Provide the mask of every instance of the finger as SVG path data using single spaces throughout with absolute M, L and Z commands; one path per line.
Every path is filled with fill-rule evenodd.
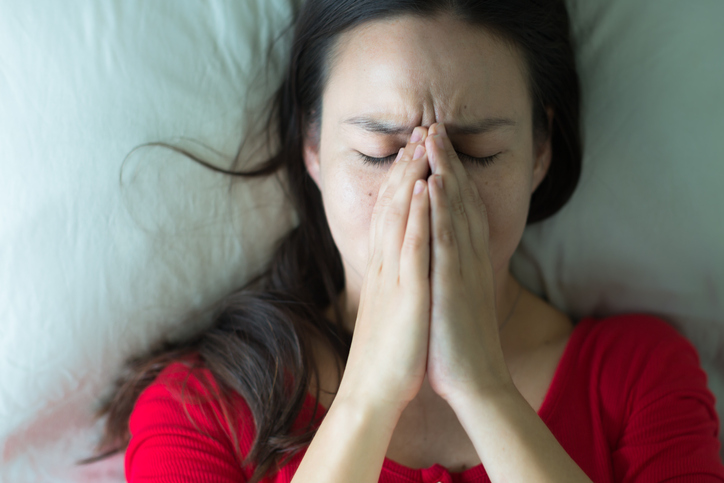
M 427 136 L 427 129 L 423 127 L 417 127 L 413 132 L 411 138 L 419 141 L 415 143 L 410 143 L 398 153 L 398 157 L 390 169 L 378 193 L 378 198 L 373 211 L 370 233 L 371 246 L 378 246 L 380 242 L 379 234 L 380 230 L 381 218 L 384 218 L 384 214 L 390 205 L 411 162 L 413 161 L 414 153 L 418 145 L 424 142 Z
M 370 249 L 374 249 L 376 238 L 376 231 L 377 220 L 381 211 L 389 204 L 389 199 L 383 200 L 383 196 L 387 189 L 387 186 L 390 178 L 390 174 L 395 168 L 395 166 L 404 154 L 405 148 L 400 148 L 396 158 L 393 163 L 393 166 L 388 173 L 378 191 L 377 197 L 373 209 L 370 222 L 369 247 Z M 391 198 L 390 193 L 387 193 L 386 197 Z
M 418 144 L 424 144 L 428 134 L 428 130 L 421 126 L 419 126 L 414 129 L 409 142 L 402 150 L 402 156 L 398 152 L 398 157 L 388 172 L 388 174 L 379 191 L 378 196 L 384 196 L 384 194 L 390 187 L 394 187 L 400 181 L 409 162 L 413 159 L 413 155 Z
M 431 275 L 435 274 L 435 279 L 444 283 L 450 282 L 461 274 L 458 246 L 458 241 L 456 236 L 452 213 L 449 204 L 449 198 L 445 193 L 447 189 L 447 179 L 442 178 L 439 174 L 433 174 L 428 179 L 428 185 L 430 193 L 431 217 L 430 228 L 433 242 L 431 246 Z
M 454 175 L 458 194 L 453 194 L 453 207 L 460 199 L 465 215 L 464 219 L 467 224 L 470 242 L 470 250 L 479 257 L 487 256 L 488 250 L 488 239 L 489 233 L 486 207 L 468 170 L 460 160 L 446 132 L 443 124 L 431 126 L 431 131 L 440 138 L 433 137 L 433 143 L 438 149 L 442 143 L 442 151 L 446 156 L 440 156 L 440 163 L 442 170 L 449 169 Z M 436 152 L 430 152 L 433 164 L 437 161 Z M 462 249 L 467 255 L 468 247 L 464 245 Z
M 473 200 L 471 203 L 472 209 L 469 213 L 468 219 L 470 230 L 471 243 L 474 251 L 482 260 L 485 257 L 489 258 L 489 225 L 487 213 L 487 208 L 472 178 L 468 174 L 468 182 L 472 189 Z
M 447 198 L 447 204 L 432 204 L 433 213 L 437 206 L 446 206 L 450 211 L 451 225 L 457 240 L 458 256 L 460 267 L 466 266 L 475 254 L 472 244 L 468 217 L 472 211 L 467 205 L 465 197 L 470 196 L 470 191 L 467 185 L 467 178 L 456 153 L 444 130 L 444 126 L 440 124 L 434 124 L 431 128 L 432 135 L 427 138 L 426 146 L 430 152 L 431 165 L 433 173 L 442 177 L 444 184 L 444 190 L 440 192 Z M 460 171 L 455 169 L 458 164 L 463 170 L 462 177 Z
M 399 267 L 399 259 L 405 236 L 409 216 L 414 184 L 427 173 L 420 168 L 428 166 L 427 155 L 423 146 L 418 146 L 413 158 L 405 172 L 397 190 L 392 200 L 382 216 L 378 229 L 382 230 L 379 238 L 385 258 L 390 260 L 389 264 L 391 271 Z M 398 263 L 396 268 L 394 262 Z
M 415 183 L 410 208 L 400 259 L 400 279 L 402 283 L 420 284 L 424 286 L 429 277 L 430 263 L 430 203 L 427 184 L 425 180 L 418 179 Z
M 384 211 L 389 204 L 393 196 L 399 181 L 403 175 L 407 165 L 412 158 L 416 145 L 425 140 L 427 136 L 427 129 L 421 127 L 414 129 L 410 139 L 422 140 L 415 143 L 408 143 L 405 147 L 400 149 L 397 156 L 378 191 L 377 199 L 372 214 L 370 239 L 373 245 L 376 241 L 376 221 L 379 217 L 380 213 Z

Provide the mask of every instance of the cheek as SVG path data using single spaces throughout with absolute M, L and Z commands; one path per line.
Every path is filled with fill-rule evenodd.
M 476 185 L 486 207 L 487 211 L 490 238 L 489 243 L 491 255 L 491 260 L 496 270 L 502 269 L 511 257 L 520 242 L 526 223 L 530 198 L 530 183 L 525 173 L 508 173 L 488 179 L 476 179 Z
M 371 216 L 377 198 L 377 194 L 383 178 L 362 171 L 343 167 L 325 175 L 323 199 L 328 222 L 334 239 L 343 258 L 360 270 L 366 265 L 367 249 Z

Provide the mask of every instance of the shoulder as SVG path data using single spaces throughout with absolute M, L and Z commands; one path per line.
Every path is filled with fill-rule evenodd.
M 574 332 L 579 350 L 579 360 L 589 362 L 603 376 L 607 375 L 619 383 L 628 382 L 666 378 L 670 380 L 678 375 L 684 378 L 693 376 L 706 379 L 700 367 L 699 355 L 693 345 L 668 322 L 656 316 L 636 313 L 611 316 L 604 318 L 584 318 L 578 323 Z M 628 375 L 628 379 L 623 379 L 623 375 Z
M 593 317 L 586 317 L 581 319 L 577 325 L 584 324 L 588 324 L 592 330 L 601 333 L 607 332 L 609 333 L 626 331 L 631 334 L 653 333 L 660 334 L 667 336 L 674 336 L 678 333 L 672 325 L 663 319 L 654 315 L 642 313 L 626 313 L 601 318 Z
M 579 380 L 591 397 L 588 407 L 602 419 L 613 452 L 611 458 L 618 481 L 658 481 L 662 475 L 687 477 L 724 476 L 724 468 L 719 459 L 719 420 L 715 408 L 715 399 L 707 386 L 707 376 L 701 367 L 698 354 L 694 346 L 669 323 L 658 317 L 642 314 L 626 314 L 601 319 L 587 318 L 580 321 L 576 328 L 580 341 L 575 360 L 585 369 L 578 371 Z
M 635 313 L 599 318 L 588 317 L 580 320 L 576 326 L 575 332 L 580 332 L 579 336 L 582 344 L 603 356 L 645 354 L 657 353 L 662 355 L 667 352 L 676 351 L 683 351 L 698 360 L 698 355 L 693 345 L 668 322 L 654 315 Z
M 129 420 L 130 441 L 125 456 L 126 474 L 130 481 L 158 475 L 160 470 L 170 464 L 179 464 L 200 475 L 212 467 L 240 482 L 240 463 L 250 449 L 255 433 L 251 412 L 241 396 L 221 396 L 218 385 L 210 371 L 193 359 L 171 363 L 161 371 L 151 384 L 145 388 L 138 398 Z M 192 460 L 196 466 L 190 467 Z
M 195 358 L 191 358 L 174 362 L 164 368 L 153 381 L 138 397 L 130 421 L 131 434 L 140 427 L 167 422 L 181 423 L 185 421 L 218 433 L 227 433 L 232 422 L 228 417 L 229 410 L 226 406 L 233 405 L 233 412 L 240 415 L 243 419 L 251 420 L 251 412 L 244 399 L 237 395 L 227 395 L 222 393 L 219 386 L 212 373 Z
M 175 361 L 167 365 L 144 390 L 139 398 L 139 402 L 159 398 L 167 398 L 180 400 L 187 397 L 200 398 L 209 398 L 219 391 L 219 386 L 211 373 L 197 357 L 188 357 L 182 360 Z
M 666 395 L 680 397 L 693 397 L 709 408 L 713 408 L 714 402 L 713 396 L 707 387 L 707 376 L 701 367 L 698 353 L 693 345 L 668 322 L 656 316 L 644 314 L 625 314 L 602 318 L 584 318 L 577 324 L 573 337 L 577 337 L 575 362 L 597 385 L 601 394 L 611 404 L 634 411 L 636 407 L 644 406 L 658 400 Z

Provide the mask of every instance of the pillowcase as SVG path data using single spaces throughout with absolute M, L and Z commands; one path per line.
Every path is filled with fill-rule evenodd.
M 718 20 L 724 18 L 724 3 L 715 1 L 677 2 L 569 0 L 569 6 L 583 91 L 584 162 L 580 183 L 571 201 L 550 220 L 528 227 L 511 264 L 513 272 L 531 288 L 574 317 L 639 312 L 655 314 L 672 323 L 696 345 L 717 401 L 718 414 L 724 415 L 724 195 L 724 88 L 724 32 Z M 722 455 L 724 459 L 724 431 L 722 435 Z
M 273 244 L 297 222 L 291 207 L 286 204 L 276 179 L 235 180 L 213 172 L 168 149 L 138 146 L 158 140 L 181 146 L 224 168 L 230 165 L 243 134 L 260 124 L 259 113 L 280 77 L 288 41 L 272 42 L 290 22 L 294 6 L 291 0 L 180 2 L 170 1 L 2 2 L 0 25 L 0 163 L 3 169 L 0 178 L 0 311 L 3 315 L 0 336 L 0 481 L 22 482 L 123 480 L 121 458 L 107 465 L 76 467 L 72 463 L 89 455 L 99 431 L 92 424 L 92 411 L 128 356 L 143 350 L 161 336 L 194 329 L 181 322 L 238 287 L 267 263 Z M 271 63 L 264 62 L 271 48 Z

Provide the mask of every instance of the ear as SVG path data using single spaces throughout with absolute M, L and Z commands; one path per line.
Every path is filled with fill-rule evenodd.
M 317 132 L 317 128 L 312 128 L 305 136 L 303 143 L 303 156 L 306 169 L 320 191 L 322 191 L 321 183 L 320 152 L 320 137 Z
M 537 143 L 535 155 L 535 159 L 533 173 L 533 183 L 531 193 L 535 191 L 545 177 L 549 169 L 552 157 L 551 135 L 554 112 L 552 107 L 546 108 L 548 123 L 548 131 L 549 135 L 541 142 Z

